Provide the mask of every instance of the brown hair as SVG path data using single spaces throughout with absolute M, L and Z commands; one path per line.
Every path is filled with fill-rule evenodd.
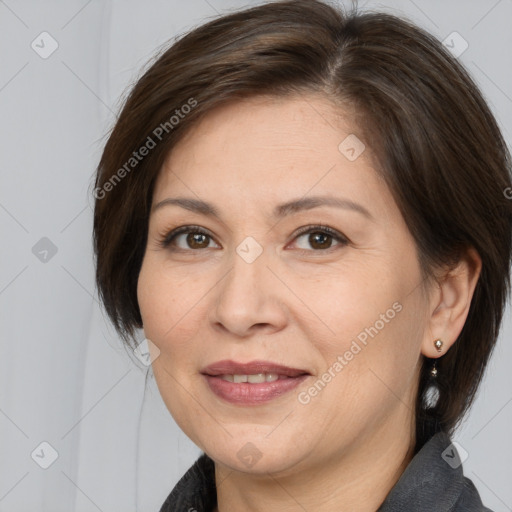
M 482 269 L 464 328 L 454 346 L 437 361 L 439 398 L 434 405 L 427 403 L 430 361 L 423 359 L 416 409 L 417 439 L 421 439 L 427 419 L 450 434 L 470 407 L 496 341 L 510 285 L 512 206 L 505 193 L 511 185 L 511 159 L 495 119 L 470 76 L 437 39 L 405 20 L 384 13 L 345 13 L 319 0 L 295 0 L 270 3 L 222 16 L 189 32 L 158 56 L 133 87 L 107 141 L 97 171 L 95 186 L 94 237 L 97 285 L 102 302 L 117 331 L 128 345 L 142 323 L 136 295 L 137 282 L 147 240 L 148 222 L 155 180 L 169 151 L 191 126 L 218 105 L 245 97 L 262 94 L 284 96 L 294 93 L 321 93 L 338 105 L 355 107 L 363 139 L 376 156 L 377 170 L 384 177 L 405 219 L 419 249 L 421 267 L 426 277 L 432 276 L 435 268 L 452 266 L 467 248 L 474 247 L 482 259 Z

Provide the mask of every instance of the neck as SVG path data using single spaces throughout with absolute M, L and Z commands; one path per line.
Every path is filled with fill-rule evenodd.
M 401 427 L 395 422 L 391 425 L 385 425 L 367 436 L 359 436 L 341 453 L 334 453 L 329 456 L 309 465 L 304 469 L 282 475 L 274 474 L 257 475 L 236 471 L 215 462 L 215 474 L 217 490 L 218 506 L 214 512 L 232 512 L 243 510 L 250 512 L 268 512 L 279 511 L 286 512 L 312 510 L 319 512 L 375 512 L 380 506 L 407 466 L 413 456 L 415 440 L 413 426 L 405 431 L 403 417 Z

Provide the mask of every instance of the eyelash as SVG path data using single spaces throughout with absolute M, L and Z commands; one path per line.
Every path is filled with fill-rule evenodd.
M 339 248 L 348 244 L 349 240 L 339 232 L 327 226 L 319 225 L 309 225 L 301 228 L 296 232 L 293 239 L 295 239 L 305 234 L 317 233 L 326 234 L 332 237 L 339 244 L 325 249 L 312 249 L 308 250 L 304 249 L 298 249 L 301 253 L 322 252 L 329 252 L 334 249 Z M 175 229 L 159 238 L 158 243 L 162 248 L 169 249 L 174 240 L 181 234 L 186 233 L 192 233 L 205 235 L 211 239 L 214 239 L 212 235 L 207 231 L 199 226 L 191 225 L 187 225 Z M 187 249 L 173 248 L 172 251 L 183 251 L 200 252 L 202 249 Z

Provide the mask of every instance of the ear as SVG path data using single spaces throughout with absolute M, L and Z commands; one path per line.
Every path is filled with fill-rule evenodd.
M 429 326 L 427 330 L 421 346 L 421 353 L 428 358 L 438 358 L 445 354 L 457 339 L 466 321 L 474 291 L 481 271 L 482 264 L 480 256 L 474 248 L 469 248 L 456 266 L 439 279 L 431 294 Z M 437 339 L 441 339 L 443 344 L 439 352 L 433 344 Z

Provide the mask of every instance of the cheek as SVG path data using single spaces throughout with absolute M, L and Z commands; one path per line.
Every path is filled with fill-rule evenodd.
M 322 341 L 316 345 L 321 352 L 324 367 L 316 378 L 325 381 L 326 385 L 317 384 L 316 379 L 300 398 L 302 403 L 309 402 L 314 405 L 303 406 L 305 411 L 310 410 L 326 436 L 337 436 L 344 431 L 348 438 L 356 437 L 375 428 L 394 411 L 399 411 L 398 417 L 403 419 L 413 407 L 419 348 L 421 338 L 415 320 L 417 311 L 406 301 L 389 308 L 386 299 L 382 308 L 361 310 L 357 317 L 349 314 L 340 316 L 337 326 L 339 333 L 334 341 Z M 387 323 L 379 317 L 387 312 Z
M 138 301 L 146 337 L 158 346 L 163 355 L 169 355 L 185 349 L 190 352 L 190 343 L 194 338 L 201 323 L 195 320 L 201 311 L 201 303 L 209 287 L 207 281 L 197 276 L 188 276 L 186 272 L 171 271 L 153 257 L 149 257 L 144 260 L 139 276 L 137 288 Z
M 358 333 L 353 336 L 350 351 L 354 343 L 361 347 L 361 351 L 353 358 L 353 369 L 351 385 L 357 386 L 357 393 L 364 396 L 363 403 L 376 410 L 386 403 L 391 406 L 410 402 L 410 394 L 414 389 L 421 344 L 425 325 L 422 313 L 422 301 L 419 294 L 404 295 L 397 290 L 392 295 L 382 294 L 380 307 L 372 308 L 370 314 L 366 316 L 364 325 L 354 326 Z
M 397 315 L 396 306 L 393 310 L 393 305 L 400 297 L 400 283 L 391 276 L 383 278 L 386 270 L 375 266 L 348 263 L 333 269 L 321 270 L 313 277 L 309 276 L 298 282 L 293 282 L 292 275 L 288 281 L 294 289 L 300 290 L 300 297 L 304 303 L 306 316 L 302 325 L 303 330 L 310 333 L 310 338 L 314 339 L 321 335 L 325 341 L 323 343 L 327 350 L 342 352 L 350 346 L 351 341 L 358 337 L 363 342 L 371 336 L 368 331 L 375 332 L 374 326 L 377 322 L 377 331 L 384 331 Z M 303 315 L 296 315 L 297 319 L 303 318 Z M 384 321 L 380 318 L 384 313 Z
M 331 373 L 344 374 L 347 379 L 337 379 L 339 385 L 351 387 L 363 387 L 380 395 L 386 392 L 386 384 L 401 394 L 410 381 L 415 371 L 420 352 L 420 346 L 426 325 L 424 316 L 425 306 L 419 288 L 414 289 L 420 279 L 416 268 L 389 271 L 389 267 L 368 267 L 359 269 L 354 265 L 349 272 L 341 272 L 331 275 L 331 279 L 304 280 L 299 287 L 307 305 L 317 317 L 313 323 L 309 314 L 301 319 L 301 329 L 319 353 L 325 371 L 331 368 Z M 332 368 L 336 361 L 341 362 L 341 367 Z M 377 383 L 380 375 L 385 383 Z M 366 393 L 360 390 L 356 393 Z

